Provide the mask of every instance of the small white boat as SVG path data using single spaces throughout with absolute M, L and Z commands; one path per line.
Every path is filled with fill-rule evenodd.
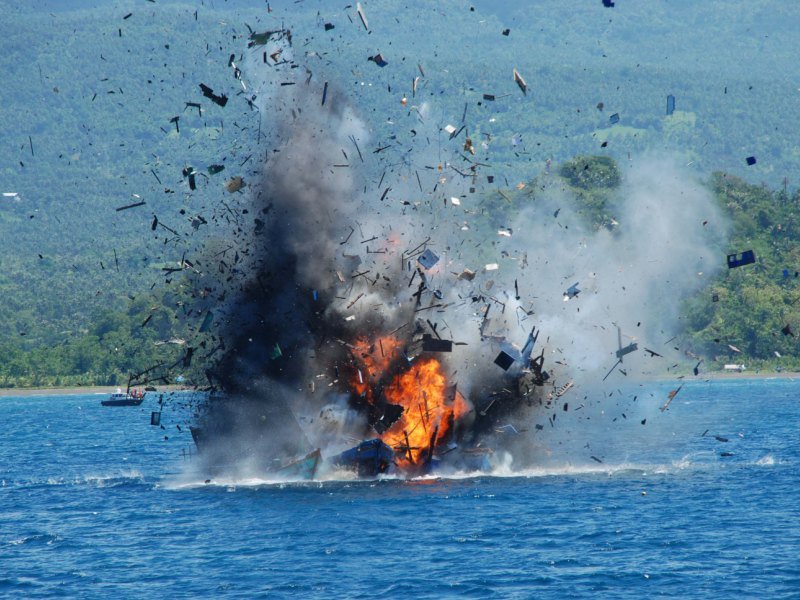
M 119 387 L 116 392 L 111 394 L 109 398 L 101 401 L 101 405 L 106 406 L 139 406 L 144 400 L 145 393 L 139 390 L 133 389 L 123 393 Z

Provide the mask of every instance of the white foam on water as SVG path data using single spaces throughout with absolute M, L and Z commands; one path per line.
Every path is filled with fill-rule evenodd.
M 772 454 L 768 454 L 755 461 L 755 465 L 765 467 L 770 467 L 775 465 L 776 463 L 775 459 Z

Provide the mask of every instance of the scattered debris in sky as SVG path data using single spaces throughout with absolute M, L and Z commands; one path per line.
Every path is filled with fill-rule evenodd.
M 194 382 L 210 393 L 236 398 L 254 411 L 243 424 L 212 396 L 209 420 L 196 423 L 198 446 L 210 447 L 214 420 L 234 422 L 256 438 L 265 431 L 288 443 L 263 446 L 299 470 L 335 455 L 334 463 L 374 475 L 392 468 L 414 474 L 431 471 L 438 463 L 469 464 L 487 447 L 507 448 L 505 438 L 526 438 L 533 415 L 550 414 L 548 430 L 576 423 L 629 372 L 661 373 L 677 354 L 691 371 L 680 340 L 666 344 L 659 328 L 674 325 L 668 297 L 679 299 L 702 284 L 683 283 L 689 273 L 714 273 L 704 257 L 717 241 L 713 207 L 707 210 L 713 223 L 703 232 L 698 225 L 709 203 L 706 194 L 670 166 L 657 170 L 631 162 L 618 206 L 604 205 L 611 216 L 595 231 L 583 225 L 550 164 L 549 150 L 517 123 L 502 122 L 512 101 L 527 106 L 528 84 L 515 66 L 507 62 L 495 87 L 482 83 L 479 66 L 460 91 L 458 111 L 445 110 L 436 97 L 449 93 L 450 76 L 436 57 L 422 55 L 411 43 L 403 48 L 384 29 L 387 16 L 372 11 L 373 30 L 360 1 L 343 12 L 321 11 L 313 31 L 296 35 L 267 12 L 268 26 L 225 23 L 225 38 L 208 42 L 208 61 L 218 58 L 224 77 L 202 76 L 213 88 L 187 74 L 182 96 L 159 120 L 155 133 L 183 148 L 176 158 L 152 157 L 144 170 L 158 196 L 175 199 L 168 211 L 142 190 L 133 203 L 118 199 L 108 206 L 139 224 L 158 243 L 159 256 L 147 260 L 171 289 L 182 287 L 196 304 L 179 306 L 179 314 L 203 340 L 159 337 L 157 348 L 183 348 L 180 358 L 144 376 L 165 377 L 169 367 L 187 370 L 207 360 L 206 381 Z M 538 165 L 510 178 L 496 147 Z M 753 249 L 726 257 L 729 270 L 756 262 Z M 288 441 L 260 421 L 274 418 L 293 433 Z M 633 340 L 624 345 L 620 325 L 616 344 L 605 328 L 620 321 Z M 16 142 L 26 160 L 36 157 L 31 135 Z M 502 44 L 514 43 L 509 29 L 493 28 L 490 34 Z M 355 55 L 346 79 L 332 64 Z M 605 89 L 605 101 L 623 111 L 626 105 Z M 572 112 L 599 116 L 586 101 Z M 161 317 L 150 314 L 141 327 L 155 328 Z M 509 70 L 524 98 L 507 88 Z M 675 95 L 668 94 L 666 114 L 675 114 Z M 121 249 L 114 267 L 131 262 Z M 203 144 L 216 147 L 212 156 L 197 151 Z M 664 411 L 682 386 L 672 392 L 660 410 Z M 124 94 L 107 84 L 115 100 Z M 608 123 L 619 124 L 619 113 L 612 113 Z M 663 105 L 651 107 L 658 119 Z M 595 164 L 581 175 L 594 176 Z

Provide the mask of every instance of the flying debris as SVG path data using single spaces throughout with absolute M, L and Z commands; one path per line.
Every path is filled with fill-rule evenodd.
M 380 53 L 377 54 L 369 57 L 368 56 L 368 60 L 373 62 L 379 67 L 384 67 L 388 65 L 388 63 Z
M 252 30 L 248 27 L 250 33 L 248 47 L 249 48 L 266 45 L 269 41 L 281 38 L 285 38 L 291 46 L 291 33 L 287 30 L 284 29 L 267 31 L 259 33 Z
M 680 392 L 681 388 L 682 390 L 683 384 L 676 389 L 669 392 L 667 401 L 660 407 L 660 411 L 662 412 L 666 411 L 669 406 L 679 392 Z
M 748 250 L 738 254 L 731 254 L 727 255 L 727 265 L 729 269 L 743 266 L 755 263 L 756 258 L 753 250 Z
M 182 172 L 183 177 L 188 179 L 189 188 L 193 191 L 196 189 L 196 171 L 191 167 L 184 167 Z
M 574 381 L 570 381 L 558 388 L 555 393 L 556 397 L 560 397 L 564 395 L 574 386 Z
M 429 249 L 426 249 L 417 259 L 421 266 L 426 269 L 430 269 L 438 263 L 439 257 Z
M 357 13 L 365 29 L 365 30 L 369 31 L 369 27 L 367 19 L 364 11 L 362 6 L 360 2 L 356 2 L 356 7 Z
M 435 338 L 429 334 L 424 334 L 422 340 L 422 350 L 429 352 L 452 352 L 453 344 L 452 340 L 447 340 Z
M 459 281 L 460 280 L 464 280 L 471 281 L 475 278 L 476 274 L 475 272 L 469 269 L 465 268 L 458 276 Z
M 618 343 L 619 347 L 615 354 L 619 361 L 623 363 L 623 357 L 628 354 L 632 353 L 638 349 L 637 343 L 633 342 L 629 343 L 626 347 L 622 347 L 622 338 L 621 329 L 617 326 L 618 332 Z M 651 350 L 651 355 L 656 355 Z
M 625 356 L 637 350 L 639 346 L 633 341 L 623 348 L 622 341 L 622 336 L 621 329 L 617 324 L 618 340 L 618 349 L 615 353 L 617 361 L 606 374 L 603 379 L 604 382 L 612 372 L 616 369 L 618 365 L 623 364 L 624 355 Z M 651 351 L 647 351 L 654 355 L 656 355 Z M 620 368 L 620 372 L 624 373 Z
M 115 210 L 118 212 L 145 205 L 147 203 L 146 202 L 142 200 L 134 203 L 118 207 Z
M 508 371 L 510 367 L 514 364 L 514 357 L 502 350 L 495 359 L 493 364 L 495 364 L 505 371 Z
M 527 366 L 531 361 L 531 355 L 539 335 L 539 330 L 538 332 L 534 326 L 529 334 L 525 344 L 520 354 L 520 361 L 522 364 Z
M 236 176 L 225 182 L 225 186 L 226 190 L 230 193 L 234 193 L 242 189 L 246 184 L 242 177 Z
M 217 104 L 222 107 L 226 106 L 228 101 L 228 97 L 224 95 L 220 95 L 214 94 L 213 89 L 202 83 L 199 86 L 204 96 L 208 98 L 213 102 Z
M 581 290 L 578 288 L 579 282 L 576 282 L 569 287 L 563 294 L 563 298 L 565 302 L 573 298 L 577 297 Z
M 519 72 L 515 68 L 513 71 L 514 80 L 520 89 L 523 93 L 523 94 L 527 95 L 527 91 L 528 87 L 524 79 Z
M 194 102 L 187 102 L 189 101 L 185 102 L 184 112 L 189 108 L 196 108 L 198 112 L 198 116 L 202 118 L 202 106 L 200 103 Z

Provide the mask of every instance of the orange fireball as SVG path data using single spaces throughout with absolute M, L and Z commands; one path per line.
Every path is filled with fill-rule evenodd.
M 374 404 L 374 387 L 381 378 L 396 355 L 401 345 L 400 341 L 390 336 L 384 336 L 373 343 L 362 337 L 350 348 L 357 366 L 356 375 L 353 386 L 358 394 L 366 397 L 370 404 Z
M 439 360 L 431 357 L 419 358 L 406 370 L 395 375 L 382 391 L 382 398 L 386 403 L 400 406 L 403 410 L 399 418 L 384 432 L 380 435 L 380 439 L 396 450 L 399 467 L 410 468 L 424 464 L 431 456 L 434 448 L 446 440 L 455 422 L 466 415 L 472 409 L 462 394 L 456 391 L 448 395 L 447 380 Z M 362 338 L 351 348 L 357 367 L 357 372 L 353 384 L 354 389 L 372 405 L 376 403 L 376 386 L 384 377 L 402 345 L 401 341 L 386 335 L 373 344 Z

